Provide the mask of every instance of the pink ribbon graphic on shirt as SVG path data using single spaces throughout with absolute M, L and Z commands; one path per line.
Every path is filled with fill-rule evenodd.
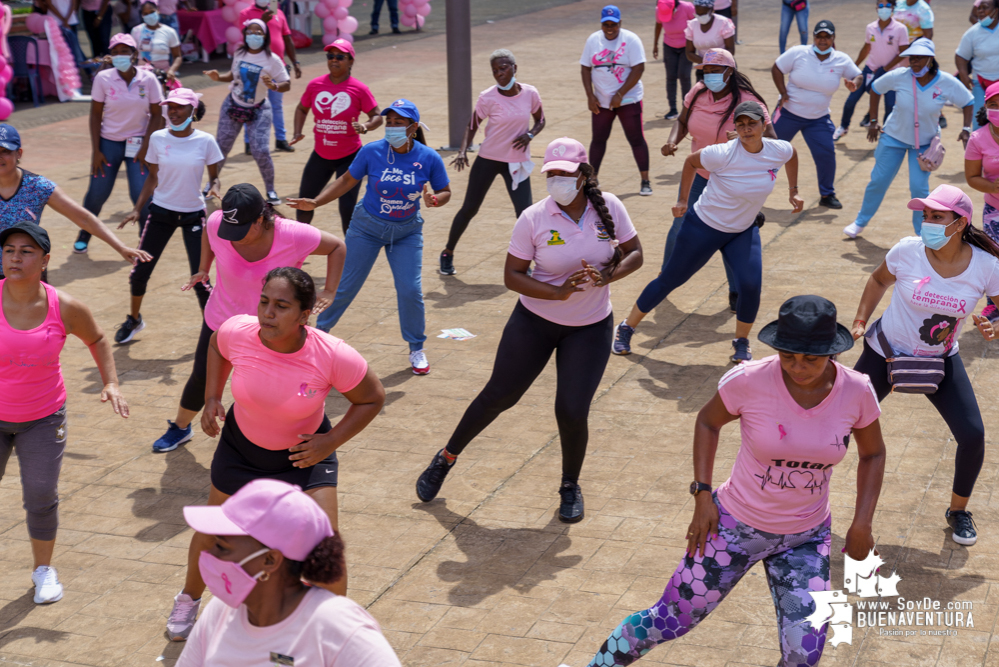
M 306 383 L 301 383 L 300 388 L 298 395 L 301 397 L 305 397 L 307 398 L 309 394 L 309 391 Z
M 26 207 L 24 210 L 33 220 L 37 221 L 37 217 L 31 210 Z
M 916 285 L 915 289 L 914 294 L 919 294 L 922 290 L 925 285 L 930 282 L 931 279 L 929 275 L 919 280 L 913 281 Z
M 232 594 L 232 590 L 231 583 L 229 579 L 224 572 L 221 577 L 225 584 L 226 590 L 227 593 Z
M 781 424 L 778 424 L 778 428 L 780 436 L 779 440 L 782 440 L 787 434 L 784 428 Z
M 959 304 L 959 308 L 961 313 L 966 313 L 965 306 L 966 308 L 966 300 L 961 299 Z

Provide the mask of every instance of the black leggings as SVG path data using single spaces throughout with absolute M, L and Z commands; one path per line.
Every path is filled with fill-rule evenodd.
M 346 172 L 356 156 L 357 152 L 341 158 L 331 160 L 321 157 L 317 152 L 313 151 L 302 173 L 299 195 L 300 198 L 315 198 L 334 177 L 338 178 Z M 348 230 L 353 211 L 358 201 L 360 189 L 360 182 L 338 199 L 338 204 L 342 228 L 344 234 Z M 315 211 L 296 210 L 296 221 L 311 224 Z
M 559 325 L 531 312 L 519 300 L 502 334 L 490 381 L 468 407 L 446 447 L 449 453 L 457 455 L 483 430 L 503 412 L 515 405 L 546 366 L 554 351 L 556 355 L 557 384 L 555 412 L 561 442 L 563 480 L 577 483 L 584 460 L 588 438 L 588 416 L 591 402 L 601 379 L 609 358 L 613 332 L 613 314 L 594 324 L 579 327 Z
M 183 391 L 180 403 L 182 409 L 198 412 L 204 407 L 205 399 L 207 372 L 207 358 L 210 339 L 214 332 L 203 319 L 200 335 L 196 349 L 193 368 Z
M 149 216 L 141 234 L 139 249 L 146 251 L 152 255 L 152 261 L 137 263 L 131 271 L 129 280 L 132 296 L 145 296 L 148 281 L 159 259 L 176 229 L 181 229 L 189 263 L 191 276 L 199 271 L 201 256 L 201 239 L 206 216 L 204 210 L 191 212 L 174 212 L 152 203 L 149 207 Z M 202 283 L 198 283 L 195 288 L 200 307 L 203 312 L 209 296 L 209 291 Z
M 953 486 L 953 493 L 961 497 L 970 497 L 983 464 L 985 445 L 984 425 L 972 385 L 959 353 L 945 358 L 945 375 L 936 393 L 926 396 L 943 418 L 955 438 L 957 445 Z M 887 364 L 884 358 L 868 345 L 865 338 L 863 352 L 854 369 L 869 376 L 880 402 L 892 391 L 887 376 Z
M 693 64 L 686 56 L 686 47 L 675 48 L 663 42 L 663 56 L 666 72 L 666 85 L 667 97 L 670 111 L 676 111 L 683 106 L 683 102 L 691 87 L 691 73 Z M 681 96 L 679 106 L 676 97 L 678 80 L 681 88 Z
M 589 153 L 590 163 L 598 172 L 606 150 L 606 143 L 611 133 L 614 119 L 618 118 L 631 148 L 640 172 L 645 172 L 649 170 L 649 150 L 644 135 L 642 115 L 642 102 L 636 102 L 612 110 L 601 107 L 598 114 L 592 115 L 592 137 Z
M 513 182 L 508 163 L 477 156 L 471 166 L 465 197 L 461 207 L 453 219 L 446 248 L 453 251 L 472 218 L 476 215 L 497 174 L 502 177 L 518 218 L 524 210 L 533 203 L 530 178 L 520 182 L 516 190 L 513 189 Z

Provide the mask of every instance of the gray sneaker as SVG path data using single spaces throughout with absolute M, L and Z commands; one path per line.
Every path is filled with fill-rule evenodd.
M 200 608 L 201 600 L 194 600 L 188 595 L 181 592 L 175 598 L 175 603 L 167 623 L 167 633 L 170 641 L 186 641 L 195 624 L 198 612 Z

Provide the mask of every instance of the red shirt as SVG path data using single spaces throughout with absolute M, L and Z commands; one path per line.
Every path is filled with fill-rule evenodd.
M 351 123 L 359 118 L 360 114 L 371 112 L 377 107 L 377 103 L 367 86 L 352 76 L 341 84 L 333 84 L 327 74 L 310 81 L 301 99 L 300 106 L 310 108 L 315 115 L 315 151 L 322 157 L 329 160 L 339 159 L 360 150 L 362 143 L 360 138 L 354 130 Z
M 279 9 L 277 9 L 268 23 L 270 38 L 270 50 L 283 61 L 285 53 L 285 49 L 284 36 L 292 34 L 284 13 Z M 261 19 L 265 11 L 254 6 L 241 12 L 238 21 L 238 26 L 241 30 L 245 22 L 252 19 Z

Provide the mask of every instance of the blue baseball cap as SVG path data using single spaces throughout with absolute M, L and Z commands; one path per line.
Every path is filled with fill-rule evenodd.
M 4 124 L 0 124 L 0 146 L 8 150 L 15 151 L 21 148 L 21 139 L 17 130 L 11 125 L 3 123 Z
M 384 116 L 390 111 L 394 111 L 401 116 L 412 119 L 416 123 L 420 123 L 420 114 L 415 104 L 405 98 L 400 98 L 381 111 L 381 115 Z
M 616 5 L 606 5 L 601 12 L 601 22 L 611 21 L 617 23 L 621 22 L 621 11 Z

